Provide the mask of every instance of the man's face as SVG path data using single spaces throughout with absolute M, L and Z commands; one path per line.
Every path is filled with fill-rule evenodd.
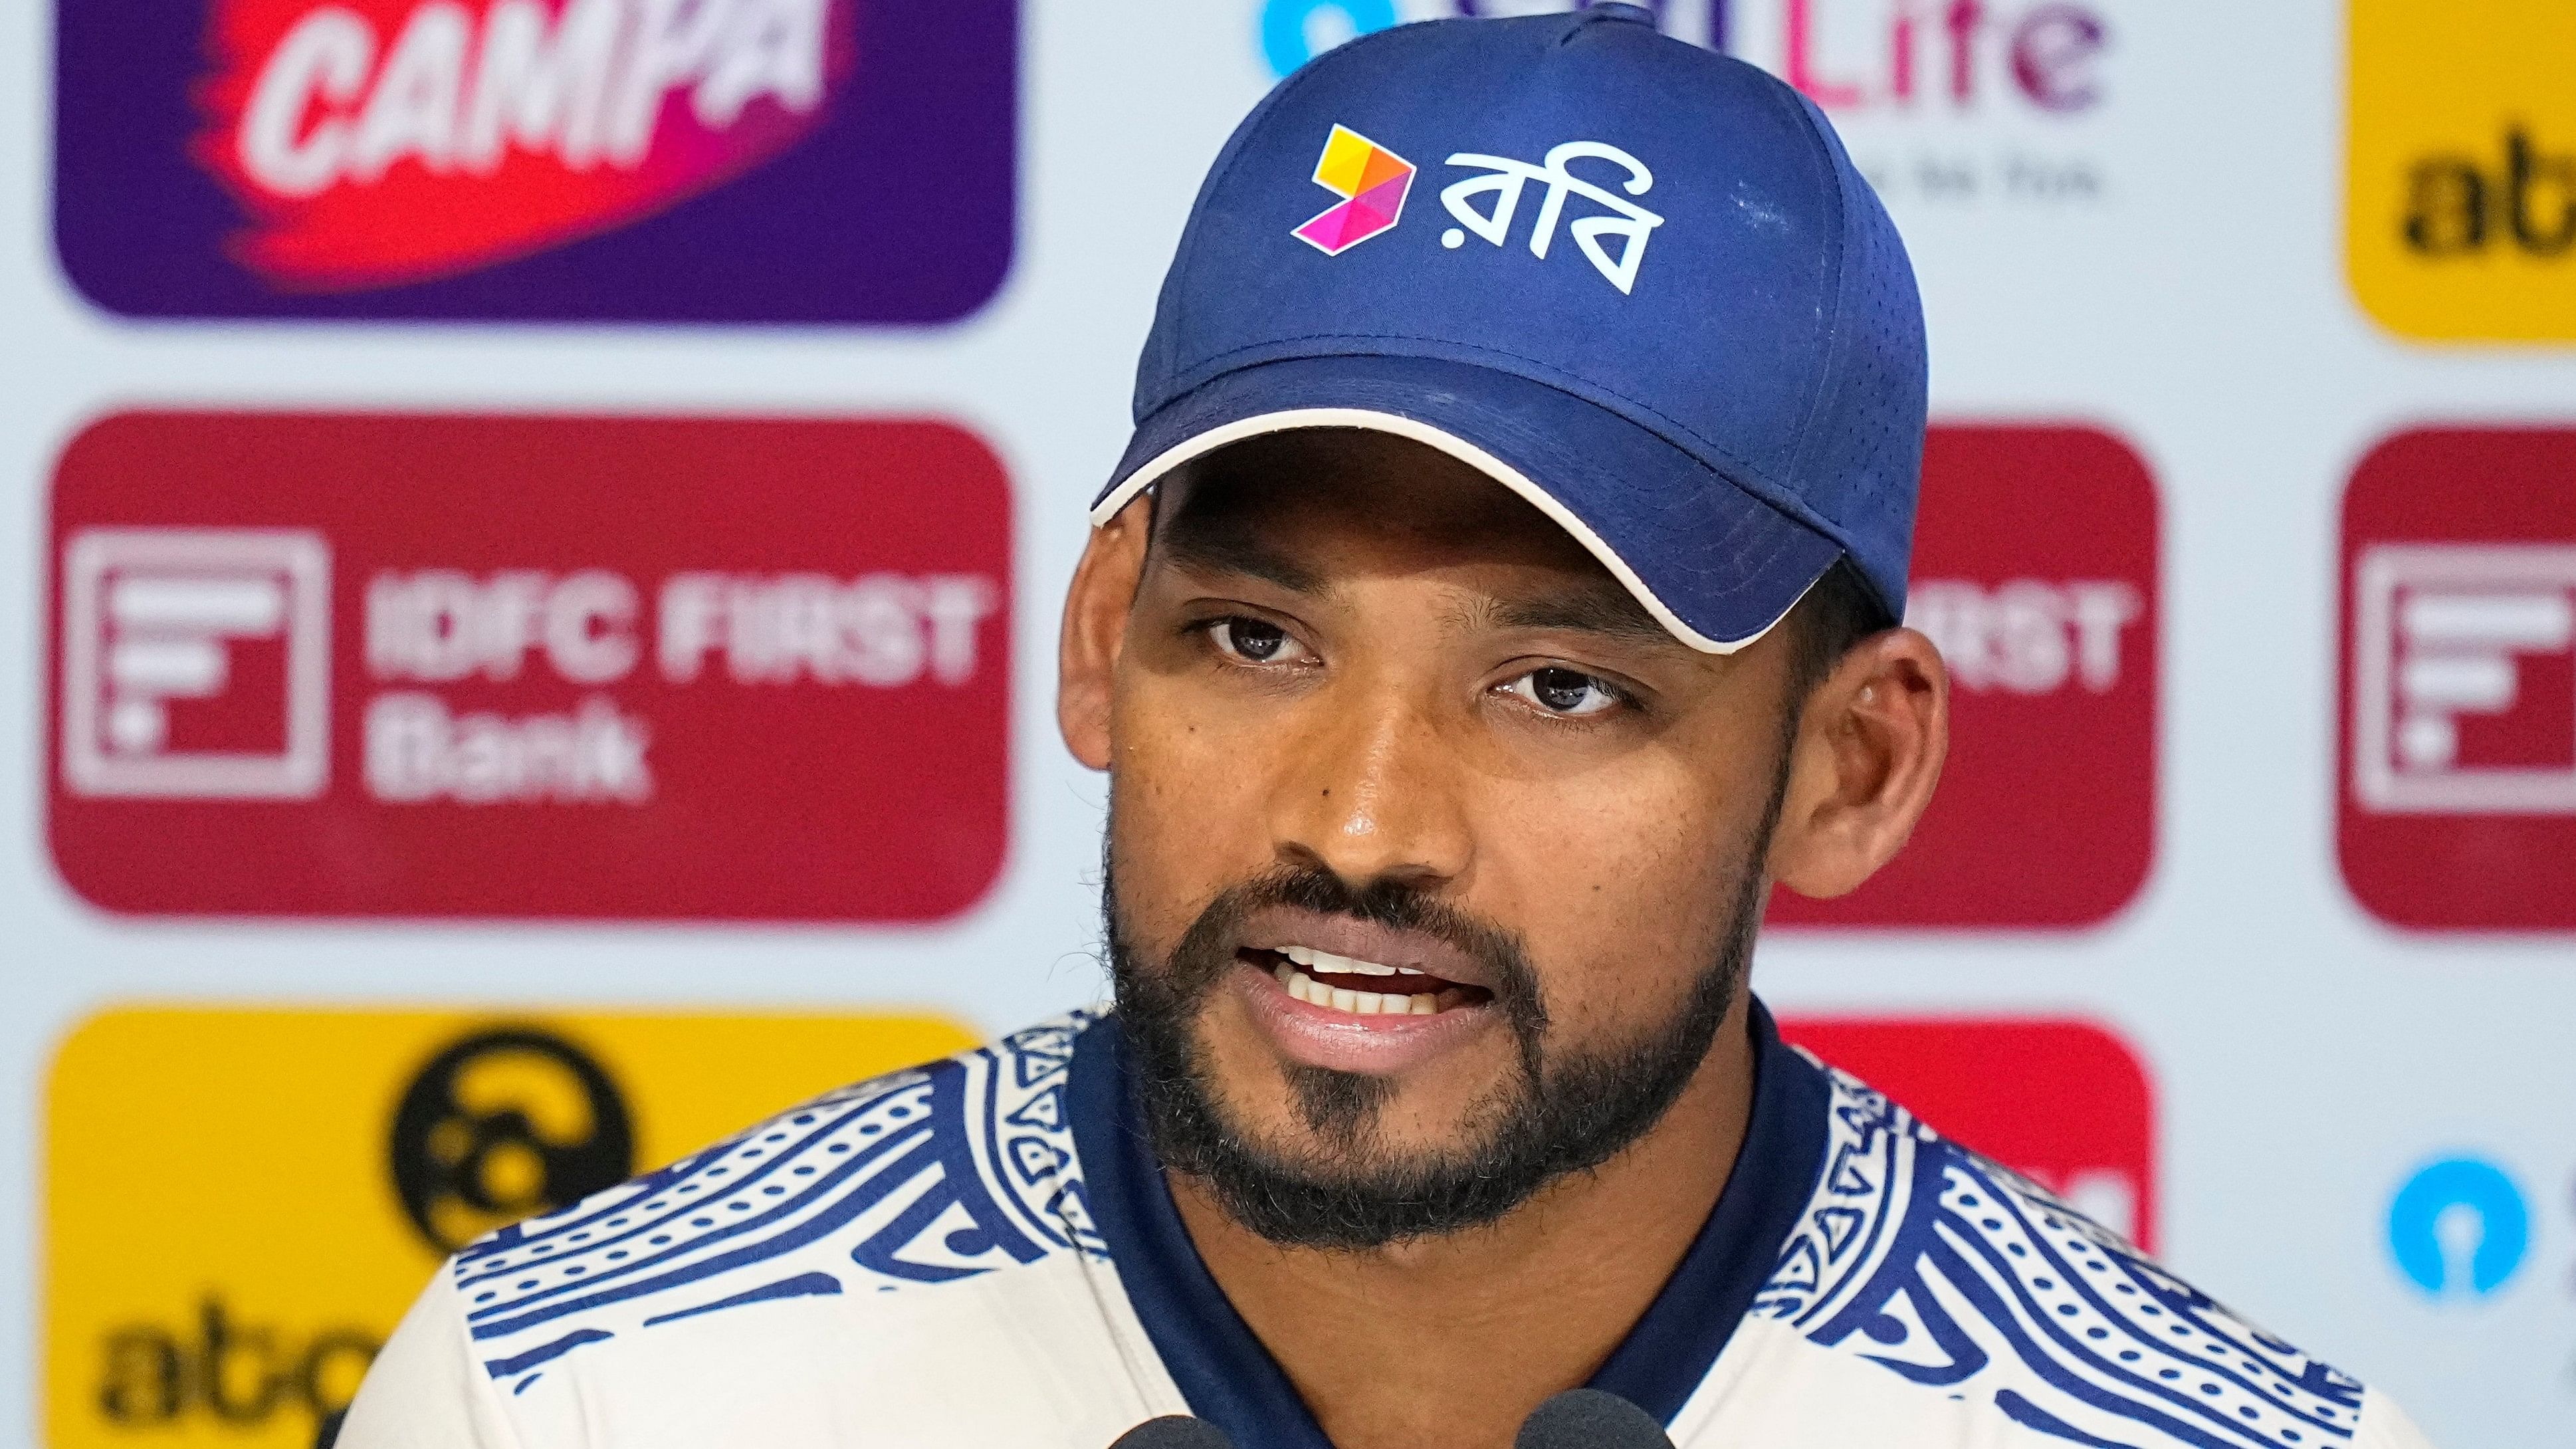
M 1723 658 L 1675 642 L 1572 537 L 1499 485 L 1429 449 L 1372 434 L 1312 431 L 1239 445 L 1165 488 L 1116 668 L 1110 707 L 1109 923 L 1121 1005 L 1166 1160 L 1207 1177 L 1235 1216 L 1275 1239 L 1356 1246 L 1490 1220 L 1560 1173 L 1599 1162 L 1654 1123 L 1695 1072 L 1735 995 L 1763 891 L 1762 851 L 1781 798 L 1790 644 L 1777 636 Z

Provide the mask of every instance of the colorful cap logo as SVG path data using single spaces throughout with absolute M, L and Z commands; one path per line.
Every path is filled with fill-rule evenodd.
M 1347 127 L 1335 124 L 1313 174 L 1313 182 L 1347 199 L 1297 227 L 1293 234 L 1328 255 L 1335 255 L 1396 226 L 1417 169 L 1399 156 Z

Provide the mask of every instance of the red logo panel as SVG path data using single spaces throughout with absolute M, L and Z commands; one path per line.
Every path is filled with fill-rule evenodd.
M 2144 884 L 2154 850 L 2158 676 L 2158 509 L 2153 481 L 2141 459 L 2120 440 L 2090 427 L 1938 426 L 1927 440 L 1907 621 L 1938 644 L 1953 676 L 1951 754 L 1935 800 L 1903 853 L 1850 897 L 1823 902 L 1775 892 L 1769 922 L 1787 926 L 2066 928 L 2098 924 L 2123 908 Z
M 2345 882 L 2366 910 L 2395 925 L 2426 929 L 2576 930 L 2576 431 L 2482 429 L 2414 431 L 2385 441 L 2362 462 L 2346 493 L 2343 516 L 2338 851 Z
M 998 872 L 1006 835 L 1010 525 L 1008 481 L 984 444 L 945 423 L 900 422 L 139 414 L 106 419 L 73 442 L 55 477 L 51 849 L 67 882 L 102 908 L 140 913 L 917 920 L 949 916 L 980 898 Z
M 2101 1027 L 2082 1022 L 1913 1019 L 1814 1018 L 1781 1021 L 1783 1037 L 1883 1091 L 1941 1134 L 2030 1177 L 2150 1253 L 2156 1247 L 2156 1129 L 2153 1091 L 2146 1068 L 2126 1042 Z
M 254 225 L 232 244 L 241 262 L 290 289 L 366 287 L 470 270 L 661 211 L 770 160 L 814 131 L 851 67 L 854 25 L 850 5 L 703 0 L 688 23 L 648 9 L 633 26 L 612 2 L 547 6 L 500 0 L 481 11 L 405 0 L 231 0 L 212 9 L 210 48 L 220 67 L 199 92 L 210 122 L 192 149 L 242 202 Z

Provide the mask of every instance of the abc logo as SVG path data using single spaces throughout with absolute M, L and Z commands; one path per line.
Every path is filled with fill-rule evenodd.
M 503 1016 L 456 1011 L 118 1006 L 96 1014 L 60 1044 L 45 1088 L 43 1428 L 32 1441 L 56 1449 L 327 1448 L 380 1345 L 445 1254 L 516 1220 L 555 1212 L 831 1086 L 955 1052 L 974 1042 L 964 1026 L 930 1017 L 680 1012 Z
M 626 1180 L 634 1173 L 634 1131 L 626 1105 L 608 1076 L 589 1056 L 556 1035 L 520 1026 L 477 1033 L 444 1049 L 421 1069 L 400 1101 L 390 1136 L 390 1174 L 412 1225 L 441 1252 L 452 1252 L 493 1229 L 565 1206 Z
M 435 1251 L 448 1254 L 493 1228 L 564 1206 L 631 1177 L 636 1146 L 630 1113 L 614 1083 L 591 1057 L 554 1033 L 517 1026 L 478 1031 L 438 1051 L 416 1072 L 400 1099 L 389 1138 L 391 1177 L 409 1222 Z M 318 1327 L 260 1320 L 238 1309 L 239 1283 L 205 1287 L 192 1314 L 178 1322 L 123 1322 L 107 1331 L 93 1403 L 115 1431 L 202 1425 L 244 1435 L 304 1416 L 313 1424 L 312 1444 L 328 1449 L 381 1337 L 356 1323 L 326 1320 Z

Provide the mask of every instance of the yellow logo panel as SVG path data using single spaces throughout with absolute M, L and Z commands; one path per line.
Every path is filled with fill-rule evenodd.
M 441 1258 L 482 1231 L 565 1204 L 695 1150 L 828 1088 L 953 1053 L 973 1041 L 960 1025 L 928 1017 L 647 1014 L 485 1017 L 448 1012 L 120 1009 L 90 1019 L 63 1044 L 52 1067 L 46 1112 L 45 1413 L 49 1449 L 147 1445 L 298 1449 L 327 1443 L 369 1360 Z
M 2475 4 L 2429 4 L 2422 0 L 2351 0 L 2346 256 L 2350 281 L 2365 311 L 2404 337 L 2439 341 L 2576 342 L 2576 82 L 2576 5 L 2564 0 L 2484 0 Z

